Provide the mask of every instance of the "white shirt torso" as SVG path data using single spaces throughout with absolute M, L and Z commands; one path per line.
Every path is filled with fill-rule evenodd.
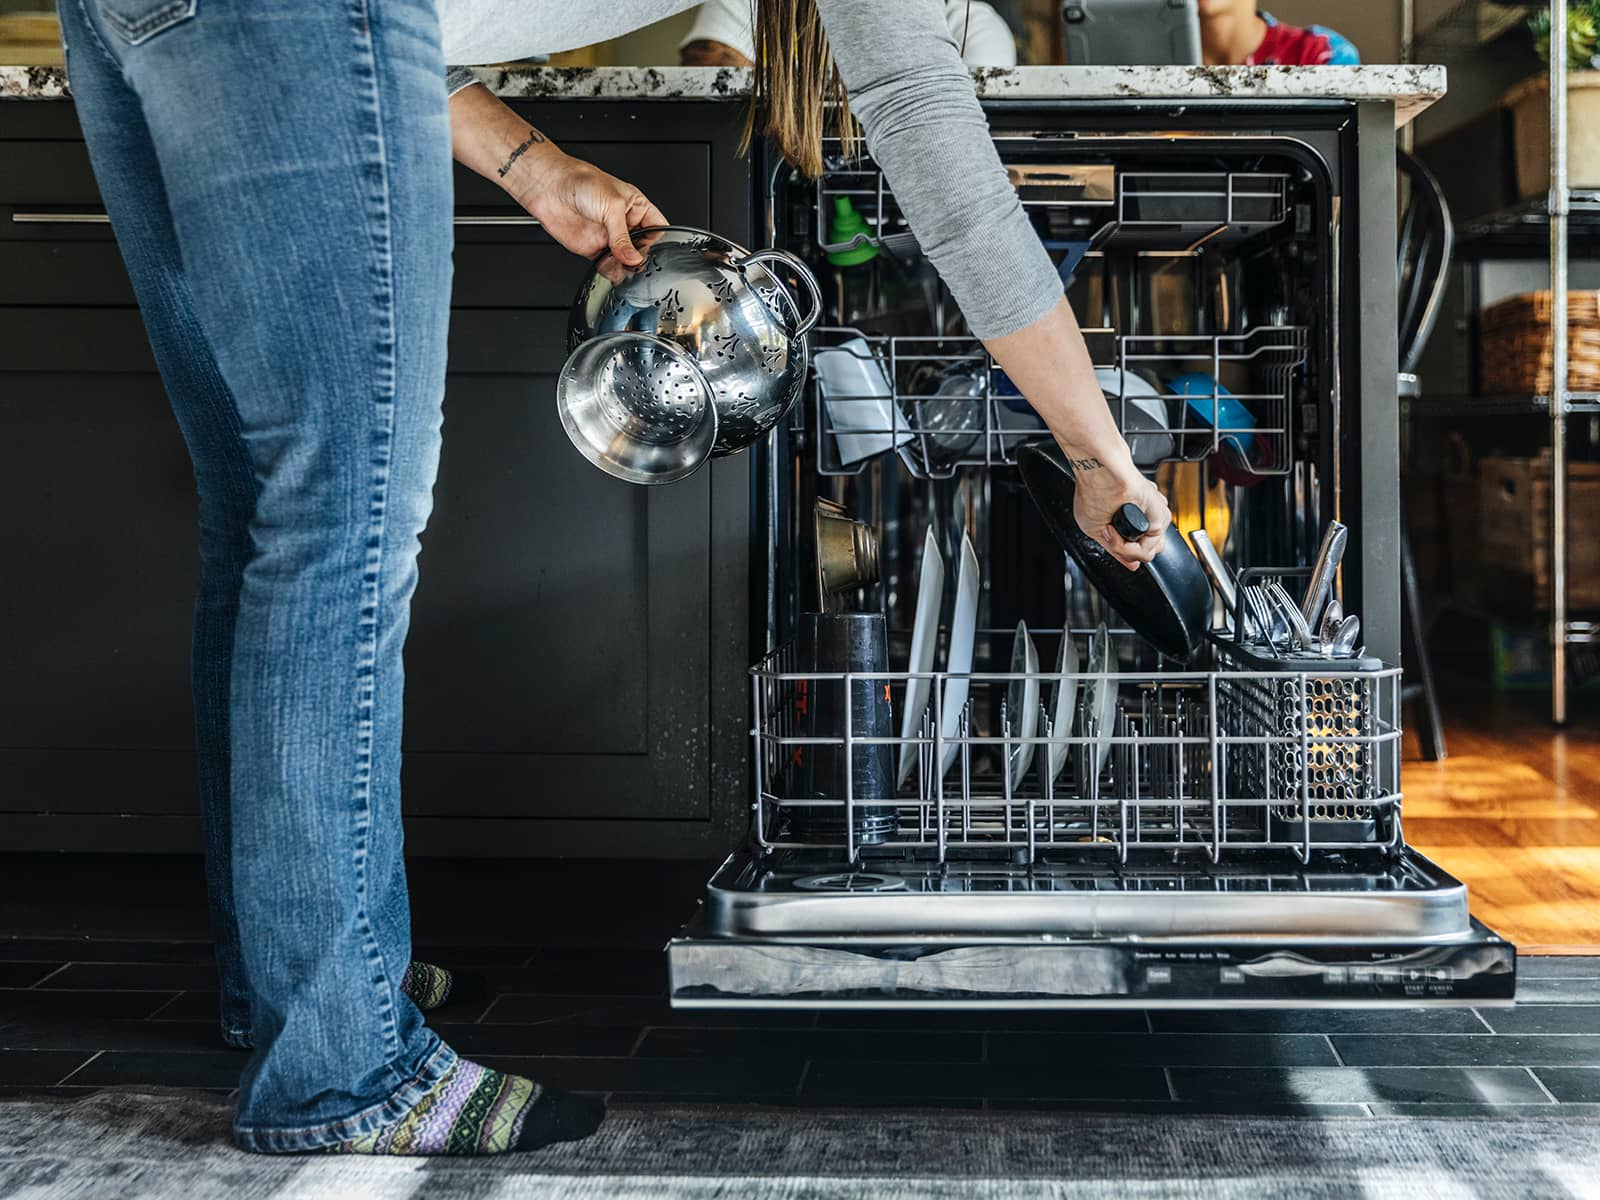
M 532 0 L 439 0 L 445 62 L 455 65 L 479 65 L 565 51 L 617 37 L 696 6 L 697 0 Z M 1015 66 L 1016 50 L 1010 29 L 990 5 L 979 0 L 943 0 L 949 28 L 968 66 Z M 705 0 L 685 41 L 717 40 L 754 59 L 749 0 Z

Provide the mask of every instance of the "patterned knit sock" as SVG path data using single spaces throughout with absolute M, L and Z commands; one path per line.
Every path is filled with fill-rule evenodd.
M 532 1150 L 556 1143 L 584 1138 L 598 1127 L 605 1114 L 603 1102 L 546 1088 L 529 1079 L 499 1072 L 461 1058 L 405 1116 L 365 1137 L 330 1147 L 328 1152 L 382 1155 L 483 1155 Z
M 423 1012 L 437 1010 L 450 1002 L 464 1002 L 483 998 L 487 993 L 487 980 L 480 974 L 469 972 L 452 972 L 431 964 L 412 960 L 401 978 L 400 989 Z M 230 1048 L 244 1050 L 253 1049 L 253 1042 L 248 1034 L 231 1038 L 225 1031 L 224 1040 Z
M 412 960 L 401 979 L 400 988 L 421 1011 L 433 1011 L 449 1003 L 481 998 L 485 991 L 485 982 L 481 976 L 464 972 L 453 972 L 429 963 Z

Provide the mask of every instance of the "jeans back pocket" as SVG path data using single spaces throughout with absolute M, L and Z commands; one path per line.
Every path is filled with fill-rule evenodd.
M 139 45 L 190 19 L 195 15 L 197 0 L 96 0 L 96 6 L 105 26 L 129 45 Z

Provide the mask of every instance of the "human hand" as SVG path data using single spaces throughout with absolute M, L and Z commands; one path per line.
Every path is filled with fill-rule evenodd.
M 626 268 L 643 264 L 644 256 L 632 242 L 633 230 L 669 224 L 666 218 L 639 189 L 582 160 L 551 147 L 528 164 L 516 186 L 507 188 L 523 207 L 564 247 L 589 259 L 607 249 Z
M 1103 463 L 1099 457 L 1077 455 L 1069 448 L 1063 447 L 1073 467 L 1076 484 L 1074 514 L 1080 529 L 1098 542 L 1125 566 L 1137 570 L 1142 563 L 1152 561 L 1160 551 L 1171 516 L 1168 504 L 1159 489 L 1133 466 L 1130 455 L 1125 462 Z M 1136 540 L 1127 540 L 1114 528 L 1113 519 L 1122 506 L 1131 502 L 1144 513 L 1149 523 L 1149 532 Z
M 449 100 L 453 152 L 457 160 L 499 185 L 567 249 L 591 259 L 608 248 L 625 269 L 639 266 L 645 258 L 632 243 L 632 230 L 669 223 L 665 217 L 636 187 L 564 152 L 485 87 L 473 85 L 457 91 Z

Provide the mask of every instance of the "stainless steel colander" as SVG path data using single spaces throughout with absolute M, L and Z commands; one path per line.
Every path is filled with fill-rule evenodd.
M 720 456 L 741 451 L 765 434 L 789 411 L 801 391 L 807 369 L 806 335 L 822 310 L 816 282 L 803 262 L 781 250 L 750 251 L 706 231 L 675 227 L 635 231 L 634 242 L 645 258 L 640 267 L 625 267 L 609 252 L 600 256 L 574 303 L 568 335 L 572 356 L 563 372 L 563 421 L 573 430 L 565 410 L 568 403 L 614 409 L 583 390 L 601 382 L 579 366 L 590 362 L 582 350 L 596 340 L 620 333 L 646 334 L 673 344 L 693 365 L 716 413 L 712 454 Z M 628 403 L 629 420 L 590 429 L 590 437 L 608 429 L 614 438 L 639 436 L 651 446 L 677 437 L 669 414 L 662 430 L 651 430 L 645 422 L 649 407 Z M 592 447 L 578 446 L 601 468 L 637 482 L 664 482 L 683 475 L 620 475 L 610 464 L 639 457 L 638 450 L 609 444 L 607 454 L 597 457 Z M 781 276 L 792 275 L 810 299 L 804 312 Z M 649 362 L 675 371 L 680 360 L 656 354 Z M 667 388 L 675 395 L 681 385 L 674 383 Z
M 634 483 L 663 483 L 685 478 L 709 458 L 717 437 L 717 413 L 706 378 L 689 354 L 667 339 L 645 333 L 621 332 L 600 335 L 579 345 L 568 358 L 557 384 L 558 408 L 564 429 L 576 447 L 594 464 L 615 477 Z

